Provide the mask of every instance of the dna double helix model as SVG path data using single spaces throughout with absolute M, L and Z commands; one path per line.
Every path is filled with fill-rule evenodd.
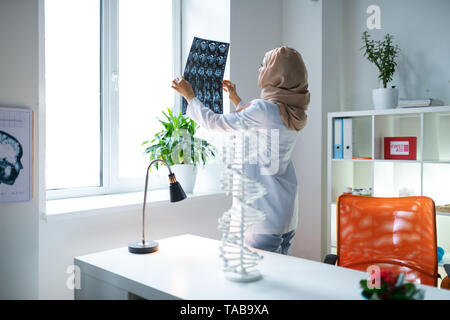
M 262 221 L 265 219 L 265 213 L 259 210 L 252 205 L 253 202 L 267 193 L 265 187 L 260 183 L 246 176 L 244 172 L 244 166 L 247 160 L 257 157 L 257 144 L 252 142 L 252 135 L 256 135 L 256 131 L 243 129 L 235 134 L 226 137 L 227 140 L 223 148 L 222 159 L 226 166 L 221 179 L 222 188 L 233 197 L 233 203 L 231 209 L 225 212 L 219 220 L 219 224 L 218 228 L 222 233 L 222 243 L 220 249 L 220 255 L 224 264 L 224 271 L 227 279 L 232 281 L 241 282 L 257 281 L 262 276 L 256 268 L 258 261 L 262 259 L 262 255 L 249 249 L 244 243 L 244 233 L 249 227 Z

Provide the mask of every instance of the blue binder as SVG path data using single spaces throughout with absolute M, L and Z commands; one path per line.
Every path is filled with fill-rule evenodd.
M 343 119 L 341 118 L 337 118 L 335 119 L 334 120 L 334 124 L 333 145 L 333 158 L 336 159 L 343 159 Z

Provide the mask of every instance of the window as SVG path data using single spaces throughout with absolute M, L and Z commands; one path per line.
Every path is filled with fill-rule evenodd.
M 45 8 L 46 24 L 46 110 L 47 114 L 46 125 L 46 131 L 47 185 L 49 189 L 79 188 L 86 187 L 97 187 L 101 185 L 101 147 L 100 113 L 101 109 L 99 96 L 100 88 L 100 32 L 95 32 L 100 27 L 100 2 L 89 0 L 47 0 Z M 79 17 L 83 17 L 81 24 Z
M 46 175 L 48 199 L 142 190 L 148 160 L 143 154 L 142 142 L 152 136 L 159 128 L 158 117 L 162 110 L 174 106 L 175 96 L 169 82 L 179 71 L 179 0 L 167 1 L 129 0 L 45 0 L 46 133 Z M 166 177 L 161 171 L 161 176 L 153 178 L 150 187 L 157 188 L 167 184 Z

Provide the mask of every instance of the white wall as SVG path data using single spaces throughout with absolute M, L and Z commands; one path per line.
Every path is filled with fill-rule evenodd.
M 292 255 L 315 260 L 321 260 L 322 256 L 321 234 L 322 230 L 322 139 L 322 52 L 322 1 L 300 0 L 283 0 L 283 44 L 293 47 L 301 53 L 308 71 L 309 85 L 309 90 L 311 94 L 311 101 L 307 112 L 308 118 L 308 124 L 300 133 L 297 143 L 292 156 L 297 176 L 299 187 L 299 223 L 292 251 Z
M 16 0 L 0 0 L 0 106 L 7 107 L 28 107 L 34 111 L 34 163 L 33 167 L 34 189 L 34 196 L 31 202 L 12 204 L 0 204 L 0 299 L 36 299 L 38 295 L 38 189 L 39 181 L 38 170 L 39 164 L 37 154 L 39 143 L 37 136 L 38 129 L 37 125 L 39 92 L 38 81 L 38 1 Z
M 254 99 L 260 98 L 260 89 L 257 83 L 259 74 L 258 70 L 266 52 L 277 47 L 281 46 L 282 38 L 282 2 L 275 0 L 231 0 L 231 19 L 230 26 L 231 48 L 231 58 L 230 62 L 231 72 L 231 80 L 236 83 L 238 92 L 243 101 L 246 103 Z
M 342 4 L 342 42 L 343 58 L 338 63 L 343 65 L 343 83 L 344 87 L 342 102 L 344 110 L 363 110 L 372 108 L 371 90 L 379 85 L 377 80 L 378 72 L 376 67 L 364 58 L 360 49 L 362 43 L 360 39 L 363 31 L 367 30 L 366 23 L 366 10 L 369 5 L 376 4 L 381 7 L 381 30 L 373 30 L 369 31 L 374 38 L 381 39 L 387 33 L 394 35 L 394 42 L 401 47 L 398 69 L 391 85 L 399 86 L 400 97 L 413 98 L 437 98 L 445 105 L 450 105 L 450 38 L 447 33 L 450 28 L 450 0 L 435 0 L 431 1 L 419 0 L 398 0 L 394 1 L 386 0 L 344 0 Z
M 341 105 L 341 92 L 344 86 L 345 76 L 343 65 L 341 62 L 343 58 L 343 53 L 344 49 L 342 44 L 343 34 L 342 26 L 343 24 L 343 7 L 342 3 L 347 0 L 323 0 L 322 36 L 323 56 L 322 54 L 323 67 L 322 71 L 323 89 L 322 87 L 323 104 L 325 112 L 324 116 L 326 117 L 326 112 L 340 111 Z
M 327 147 L 327 139 L 328 135 L 327 130 L 327 113 L 341 110 L 343 96 L 341 93 L 344 86 L 344 74 L 342 61 L 343 53 L 343 48 L 342 43 L 343 33 L 342 29 L 343 9 L 342 2 L 346 0 L 323 0 L 322 35 L 322 133 L 322 214 L 322 257 L 331 252 L 327 252 L 328 234 L 329 228 L 327 222 L 327 178 L 328 174 L 327 159 L 328 152 Z M 330 224 L 335 223 L 330 220 Z
M 81 213 L 74 217 L 50 217 L 47 222 L 41 221 L 40 228 L 40 268 L 39 287 L 40 299 L 73 299 L 73 291 L 68 288 L 66 284 L 69 276 L 67 269 L 73 262 L 74 257 L 110 249 L 127 246 L 131 242 L 139 240 L 141 233 L 141 208 L 133 210 L 127 210 L 85 215 Z M 182 202 L 155 206 L 148 204 L 147 209 L 147 236 L 153 240 L 189 233 L 215 239 L 220 239 L 220 233 L 217 229 L 218 218 L 231 206 L 231 199 L 223 195 L 197 198 L 188 198 Z

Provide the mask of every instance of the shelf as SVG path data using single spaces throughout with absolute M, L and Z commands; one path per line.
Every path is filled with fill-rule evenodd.
M 416 159 L 421 160 L 421 114 L 413 114 L 401 115 L 395 114 L 393 115 L 384 115 L 376 116 L 374 121 L 375 125 L 374 132 L 374 159 L 384 160 L 384 137 L 417 137 L 417 150 Z
M 450 145 L 448 141 L 450 136 L 450 112 L 440 112 L 436 113 L 424 114 L 424 158 L 425 160 L 450 162 Z
M 450 212 L 444 212 L 436 211 L 436 215 L 439 216 L 446 216 L 450 217 Z M 336 203 L 337 202 L 332 202 L 331 204 L 332 208 L 334 208 L 335 211 Z M 335 213 L 334 211 L 334 219 L 336 218 Z M 333 218 L 332 216 L 332 220 L 333 222 Z
M 335 159 L 331 159 L 332 162 L 346 162 L 344 161 L 353 162 L 364 162 L 369 163 L 373 161 L 374 162 L 382 162 L 403 163 L 419 163 L 423 162 L 425 164 L 450 164 L 450 161 L 429 160 L 424 161 L 418 160 L 405 160 L 385 159 Z
M 372 117 L 358 117 L 352 119 L 352 157 L 372 157 Z
M 436 205 L 443 205 L 450 204 L 450 193 L 449 189 L 450 183 L 450 164 L 435 164 L 425 163 L 423 166 L 424 173 L 423 184 L 423 195 L 432 198 L 435 202 Z
M 373 161 L 383 163 L 421 163 L 421 161 L 417 160 L 402 160 L 384 159 L 376 159 Z
M 425 164 L 450 164 L 450 161 L 446 161 L 432 160 L 427 160 L 422 162 Z
M 450 217 L 450 213 L 448 212 L 442 212 L 436 211 L 436 215 L 441 216 L 446 216 Z
M 330 229 L 331 227 L 330 241 L 331 245 L 336 245 L 337 233 L 336 235 L 337 230 L 336 219 L 336 204 L 332 205 L 331 206 L 331 214 Z
M 445 253 L 445 254 L 440 262 L 438 262 L 438 266 L 441 267 L 442 267 L 446 264 L 450 264 L 450 255 L 447 253 Z
M 329 254 L 336 254 L 337 252 L 337 247 L 336 243 L 332 244 L 331 243 L 330 250 Z
M 329 201 L 328 211 L 329 217 L 328 234 L 331 246 L 336 245 L 336 199 L 347 187 L 358 188 L 372 188 L 374 197 L 395 197 L 412 195 L 417 196 L 423 195 L 432 198 L 437 206 L 450 203 L 450 105 L 441 107 L 432 107 L 380 110 L 371 110 L 328 113 L 329 140 L 333 137 L 332 125 L 334 118 L 353 118 L 352 125 L 353 132 L 352 139 L 357 146 L 353 145 L 353 156 L 370 157 L 372 159 L 334 159 L 328 158 L 329 172 L 328 197 Z M 417 149 L 416 160 L 404 160 L 384 159 L 384 137 L 417 137 Z M 450 250 L 450 213 L 437 210 L 436 215 L 438 245 Z M 328 144 L 332 156 L 332 139 Z
M 449 233 L 450 227 L 450 217 L 446 216 L 438 215 L 437 217 L 436 215 L 437 235 L 437 240 L 438 246 L 442 247 L 446 251 L 445 256 L 449 257 L 450 259 L 450 231 Z
M 347 116 L 341 126 L 338 127 L 342 129 L 342 138 L 341 142 L 346 146 L 343 148 L 348 148 L 349 144 L 351 147 L 351 156 L 347 159 L 334 159 L 337 160 L 354 160 L 350 158 L 353 157 L 363 158 L 372 157 L 372 117 L 367 117 L 349 118 Z M 329 122 L 329 123 L 333 137 L 334 132 L 336 129 L 334 120 Z M 333 150 L 330 150 L 332 156 L 333 154 Z M 346 152 L 344 149 L 344 155 Z M 349 122 L 346 120 L 350 120 Z
M 332 182 L 331 191 L 332 201 L 334 202 L 337 197 L 344 192 L 347 187 L 352 187 L 353 189 L 366 188 L 364 189 L 372 188 L 373 184 L 372 177 L 372 161 L 352 161 L 349 160 L 345 161 L 332 161 Z
M 435 107 L 431 107 L 409 108 L 402 108 L 379 110 L 373 110 L 375 109 L 368 110 L 354 111 L 338 112 L 334 112 L 328 113 L 328 118 L 349 117 L 360 117 L 369 116 L 392 115 L 415 114 L 425 113 L 424 114 L 428 113 L 445 112 L 450 112 L 450 106 L 439 106 Z
M 374 165 L 374 196 L 381 197 L 394 197 L 410 195 L 413 196 L 421 196 L 421 162 L 376 161 Z
M 332 159 L 333 162 L 342 162 L 346 161 L 353 162 L 372 162 L 372 159 Z
M 382 162 L 403 163 L 418 163 L 425 162 L 423 163 L 443 164 L 450 164 L 450 161 L 430 161 L 410 160 L 404 160 L 384 159 L 374 159 L 376 160 L 370 159 L 331 159 L 332 162 L 364 162 L 369 163 L 373 161 L 376 162 Z

